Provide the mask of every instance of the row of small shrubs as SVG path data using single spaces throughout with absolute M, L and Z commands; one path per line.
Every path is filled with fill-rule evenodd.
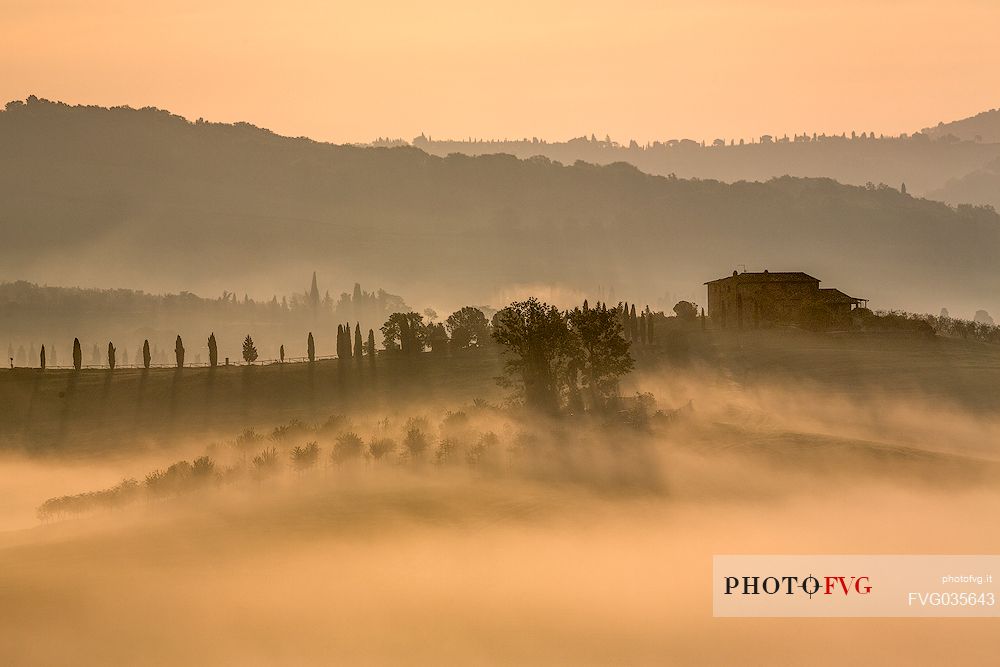
M 249 477 L 259 482 L 289 469 L 301 475 L 321 464 L 335 467 L 350 466 L 362 462 L 372 465 L 465 465 L 496 471 L 511 463 L 513 458 L 526 451 L 537 449 L 538 434 L 519 428 L 508 436 L 505 448 L 496 432 L 476 428 L 474 419 L 464 411 L 448 411 L 439 423 L 437 438 L 431 435 L 428 419 L 410 416 L 405 422 L 398 438 L 391 437 L 388 418 L 378 422 L 375 434 L 366 440 L 358 434 L 350 420 L 340 414 L 332 416 L 320 425 L 309 426 L 297 420 L 276 427 L 266 436 L 248 427 L 228 443 L 239 453 L 238 462 L 221 468 L 208 454 L 190 461 L 183 460 L 148 473 L 142 482 L 129 478 L 108 489 L 50 498 L 38 507 L 37 514 L 42 520 L 123 506 L 141 499 L 152 500 L 186 494 L 215 485 L 232 483 Z M 621 399 L 622 408 L 614 417 L 615 423 L 645 431 L 656 422 L 668 423 L 673 417 L 657 410 L 655 398 L 650 394 L 636 394 L 633 398 Z M 496 414 L 498 408 L 478 400 L 473 406 L 473 412 Z M 325 455 L 319 439 L 331 443 Z M 674 413 L 689 411 L 688 407 Z
M 893 310 L 894 311 L 876 311 L 865 324 L 871 328 L 886 330 L 900 330 L 952 337 L 989 343 L 1000 344 L 1000 326 L 993 324 L 943 316 L 938 316 Z
M 147 474 L 142 482 L 130 477 L 111 488 L 51 498 L 42 503 L 36 511 L 41 520 L 121 507 L 143 498 L 148 500 L 185 494 L 214 485 L 232 482 L 249 474 L 254 480 L 261 481 L 279 473 L 285 468 L 277 447 L 270 446 L 262 449 L 245 463 L 220 469 L 208 455 L 191 461 L 181 460 L 164 469 L 156 469 Z M 365 442 L 357 433 L 350 431 L 338 434 L 328 455 L 329 464 L 340 466 L 362 461 L 378 462 L 391 460 L 399 464 L 422 461 L 431 445 L 431 438 L 417 426 L 410 426 L 401 444 L 391 437 L 375 436 Z M 493 451 L 500 438 L 490 432 L 482 434 L 471 446 L 463 446 L 456 438 L 443 438 L 433 453 L 433 462 L 439 464 L 458 462 L 461 455 L 469 465 L 484 463 L 488 452 Z M 322 450 L 316 440 L 292 447 L 288 454 L 289 467 L 300 474 L 320 464 Z M 248 429 L 238 436 L 235 441 L 241 448 L 262 441 L 263 437 Z M 275 432 L 286 433 L 280 426 Z

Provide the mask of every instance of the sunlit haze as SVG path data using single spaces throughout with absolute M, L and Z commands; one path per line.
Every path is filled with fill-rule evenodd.
M 367 141 L 380 136 L 410 138 L 422 132 L 435 137 L 533 138 L 562 139 L 591 133 L 623 140 L 738 138 L 798 132 L 907 132 L 998 106 L 1000 4 L 989 0 L 837 2 L 752 1 L 534 2 L 337 3 L 295 0 L 288 2 L 168 2 L 3 0 L 3 38 L 0 42 L 0 98 L 23 99 L 30 94 L 81 104 L 156 106 L 190 117 L 229 122 L 245 120 L 283 134 L 340 142 Z
M 1000 321 L 1000 0 L 768 0 L 337 2 L 313 0 L 0 0 L 0 350 L 0 665 L 484 665 L 996 665 L 1000 639 Z

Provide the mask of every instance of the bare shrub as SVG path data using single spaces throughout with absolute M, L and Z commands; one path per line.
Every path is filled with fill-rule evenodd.
M 273 447 L 265 449 L 253 458 L 251 462 L 253 475 L 256 479 L 260 480 L 275 474 L 279 468 L 278 456 L 276 448 Z
M 355 432 L 348 432 L 337 437 L 334 447 L 331 453 L 331 458 L 334 463 L 341 464 L 351 460 L 357 459 L 362 453 L 364 446 L 362 439 Z
M 368 445 L 368 454 L 374 461 L 379 461 L 394 451 L 396 447 L 396 443 L 392 438 L 375 438 L 371 439 Z
M 407 430 L 404 442 L 405 451 L 412 460 L 420 460 L 430 443 L 428 438 L 420 428 L 412 427 Z
M 319 454 L 319 447 L 317 441 L 312 441 L 303 446 L 297 446 L 292 449 L 290 456 L 293 466 L 298 471 L 303 471 L 314 466 L 318 460 Z

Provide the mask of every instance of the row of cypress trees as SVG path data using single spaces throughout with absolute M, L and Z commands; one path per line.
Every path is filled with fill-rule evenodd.
M 79 339 L 75 338 L 73 344 L 73 365 L 75 370 L 81 370 L 82 366 L 82 349 Z M 112 342 L 108 342 L 107 354 L 108 366 L 110 370 L 115 370 L 117 363 L 117 349 Z M 176 340 L 175 352 L 177 359 L 178 367 L 183 366 L 184 354 L 184 350 L 180 335 Z M 148 369 L 151 363 L 151 354 L 148 340 L 144 340 L 142 353 L 144 367 Z M 41 369 L 45 369 L 46 365 L 45 350 L 43 345 L 40 356 L 40 365 Z
M 338 325 L 337 342 L 337 357 L 344 359 L 354 358 L 359 360 L 366 354 L 359 323 L 355 325 L 353 346 L 351 339 L 350 324 Z M 248 364 L 257 360 L 258 354 L 251 336 L 248 334 L 243 344 L 243 357 Z M 208 338 L 209 366 L 215 368 L 218 364 L 218 348 L 216 338 L 213 331 Z M 185 359 L 185 350 L 182 338 L 178 335 L 175 341 L 175 362 L 177 368 L 183 368 Z M 73 344 L 73 365 L 75 370 L 82 370 L 82 349 L 79 339 L 75 338 Z M 117 363 L 117 350 L 113 343 L 109 341 L 107 351 L 108 369 L 115 370 Z M 316 361 L 314 334 L 309 331 L 307 341 L 307 355 L 310 362 Z M 151 354 L 148 338 L 142 345 L 143 367 L 149 369 L 151 364 Z M 374 363 L 375 340 L 374 331 L 369 329 L 367 347 L 369 359 Z M 46 348 L 42 344 L 40 354 L 40 368 L 44 370 L 46 366 Z M 284 364 L 285 356 L 284 345 L 279 348 L 279 361 Z
M 625 337 L 633 343 L 644 345 L 654 343 L 654 322 L 653 315 L 648 305 L 637 317 L 636 305 L 625 302 L 620 305 L 620 313 Z
M 616 309 L 625 339 L 635 344 L 645 345 L 654 343 L 654 316 L 647 304 L 642 312 L 637 314 L 636 305 L 620 301 Z M 585 300 L 583 306 L 584 311 L 589 310 L 589 303 Z M 597 308 L 607 308 L 606 304 L 598 302 Z
M 347 359 L 353 358 L 360 361 L 365 354 L 365 347 L 360 328 L 360 323 L 356 323 L 353 334 L 353 344 L 350 324 L 338 325 L 336 346 L 338 358 Z M 370 360 L 374 363 L 375 340 L 373 328 L 368 331 L 367 349 Z M 310 361 L 314 360 L 310 356 Z

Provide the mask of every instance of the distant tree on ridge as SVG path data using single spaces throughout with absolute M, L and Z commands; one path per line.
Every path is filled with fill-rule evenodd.
M 258 359 L 258 352 L 250 335 L 248 333 L 243 343 L 243 358 L 249 365 Z

